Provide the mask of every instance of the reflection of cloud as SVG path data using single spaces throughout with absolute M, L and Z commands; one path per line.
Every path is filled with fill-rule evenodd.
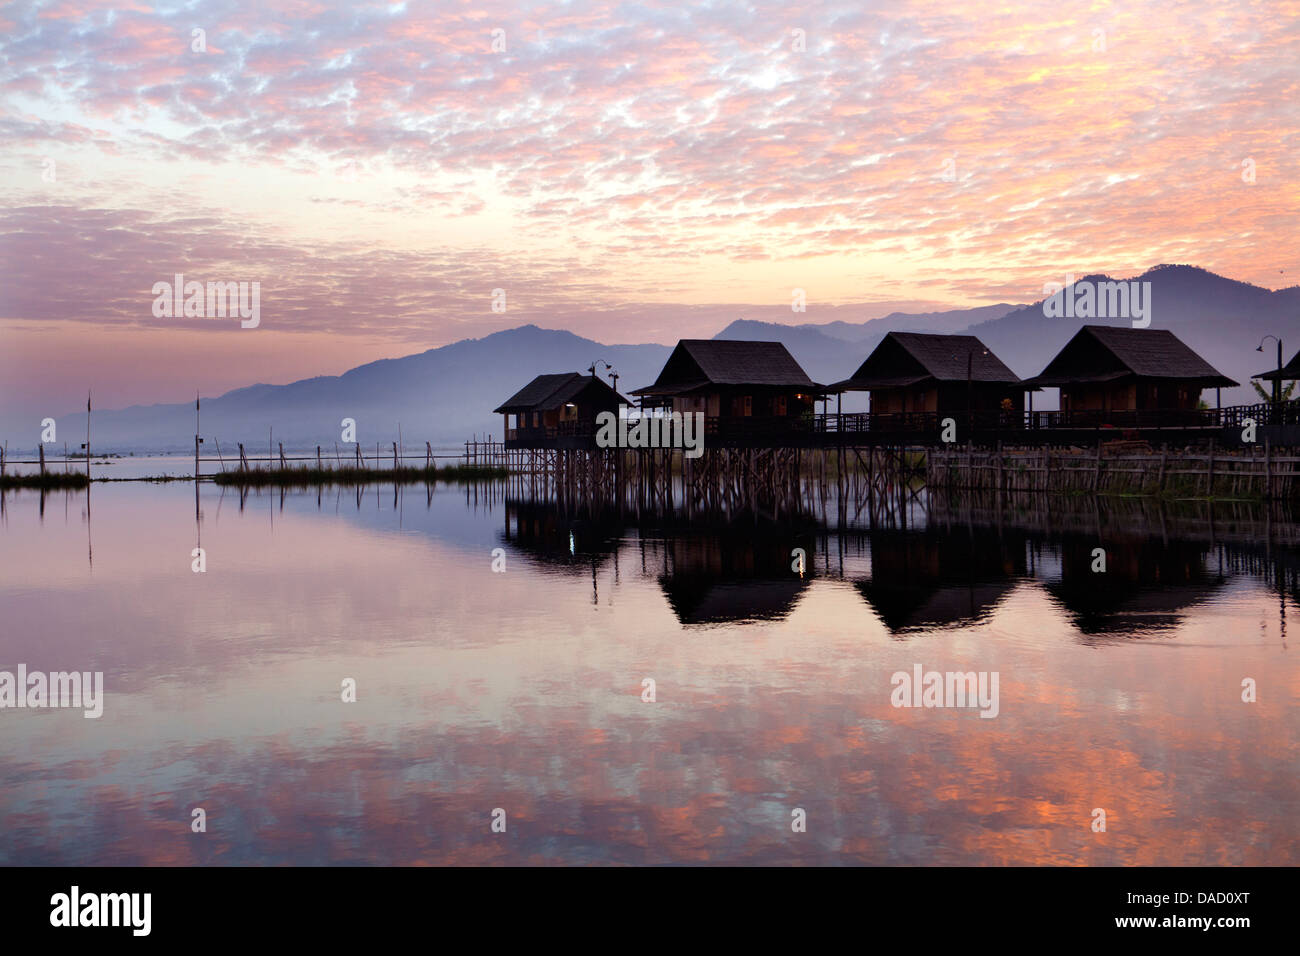
M 672 704 L 635 703 L 637 689 L 609 686 L 608 659 L 582 669 L 580 693 L 521 685 L 505 721 L 494 724 L 454 707 L 418 707 L 368 684 L 378 710 L 337 729 L 284 720 L 248 737 L 191 746 L 175 734 L 143 756 L 111 755 L 91 766 L 6 754 L 0 761 L 7 782 L 5 862 L 149 864 L 224 863 L 372 864 L 817 862 L 939 864 L 1251 864 L 1284 862 L 1297 850 L 1290 779 L 1274 770 L 1288 755 L 1279 737 L 1240 746 L 1239 733 L 1251 733 L 1225 702 L 1192 722 L 1170 695 L 1120 722 L 1080 696 L 1079 673 L 1052 672 L 1031 686 L 1009 679 L 1001 695 L 1018 713 L 982 723 L 975 714 L 891 710 L 886 692 L 872 693 L 877 667 L 805 660 L 789 675 L 776 669 L 761 692 L 703 686 L 726 680 L 728 662 L 702 651 L 707 641 L 688 653 L 698 682 L 669 688 Z M 197 804 L 208 810 L 209 832 L 200 840 L 187 831 L 189 809 Z M 1271 833 L 1269 841 L 1223 840 L 1221 834 L 1241 832 L 1243 822 Z M 809 832 L 796 838 L 788 828 L 793 805 L 808 810 Z M 490 812 L 505 807 L 509 823 L 505 836 L 489 832 Z M 1204 692 L 1213 675 L 1181 667 L 1178 674 Z M 1088 829 L 1095 805 L 1109 812 L 1106 835 Z M 30 802 L 30 795 L 57 781 L 64 797 Z M 407 665 L 448 666 L 449 657 L 407 657 Z M 75 812 L 62 806 L 69 790 L 82 795 Z M 1207 735 L 1204 728 L 1217 720 L 1232 731 Z M 1082 675 L 1103 685 L 1099 671 Z
M 1179 621 L 1176 643 L 1086 646 L 1041 583 L 1027 579 L 976 626 L 912 631 L 906 644 L 891 640 L 848 580 L 811 579 L 786 617 L 701 630 L 681 626 L 659 586 L 664 553 L 626 543 L 617 568 L 602 564 L 596 606 L 590 580 L 512 558 L 507 575 L 489 571 L 504 508 L 483 516 L 452 538 L 414 526 L 419 495 L 394 511 L 387 496 L 365 495 L 366 523 L 327 498 L 254 499 L 244 511 L 203 499 L 209 572 L 190 574 L 194 505 L 185 488 L 97 490 L 94 572 L 85 569 L 85 530 L 74 512 L 65 524 L 52 508 L 39 528 L 31 499 L 10 503 L 4 533 L 21 535 L 28 547 L 0 549 L 0 601 L 6 609 L 8 662 L 105 670 L 109 697 L 99 722 L 71 713 L 4 713 L 0 863 L 754 863 L 1285 864 L 1300 848 L 1293 745 L 1300 682 L 1275 643 L 1257 641 L 1260 614 L 1274 620 L 1277 599 L 1244 574 L 1232 598 Z M 999 671 L 1001 716 L 891 708 L 889 675 L 919 662 L 929 669 Z M 443 530 L 466 505 L 456 489 L 436 491 L 428 525 Z M 1240 704 L 1237 673 L 1261 676 L 1259 704 Z M 200 838 L 187 829 L 192 806 L 208 810 L 209 832 Z M 737 556 L 693 547 L 697 571 Z M 499 805 L 510 815 L 506 836 L 489 833 L 489 813 Z M 358 680 L 358 704 L 338 702 L 340 675 Z M 792 807 L 808 810 L 808 833 L 790 833 Z M 1107 809 L 1109 833 L 1090 833 L 1091 810 Z M 656 678 L 658 702 L 640 702 L 642 677 Z

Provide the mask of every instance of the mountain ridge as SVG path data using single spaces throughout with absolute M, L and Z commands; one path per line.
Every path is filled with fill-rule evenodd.
M 624 392 L 653 382 L 672 348 L 658 343 L 604 344 L 563 329 L 547 329 L 532 323 L 404 355 L 367 362 L 335 375 L 319 375 L 283 384 L 253 383 L 202 400 L 202 432 L 224 443 L 261 443 L 269 426 L 298 448 L 338 441 L 343 417 L 356 419 L 360 441 L 388 444 L 401 432 L 405 440 L 457 445 L 472 434 L 500 436 L 502 421 L 490 411 L 538 373 L 586 371 L 594 361 L 609 361 L 620 374 L 619 389 Z M 843 321 L 789 325 L 738 318 L 716 333 L 713 338 L 759 338 L 783 342 L 815 381 L 828 382 L 848 377 L 888 331 L 961 332 L 978 336 L 1021 378 L 1037 374 L 1082 324 L 1128 324 L 1128 319 L 1063 319 L 1046 317 L 1040 301 L 1022 306 L 1003 304 L 927 313 L 899 313 L 854 324 Z M 1224 373 L 1242 383 L 1240 388 L 1224 390 L 1224 405 L 1255 400 L 1247 380 L 1276 361 L 1256 354 L 1253 344 L 1266 335 L 1280 335 L 1289 344 L 1284 361 L 1300 347 L 1300 285 L 1270 290 L 1188 265 L 1159 264 L 1130 279 L 1117 280 L 1098 272 L 1075 281 L 1151 281 L 1152 327 L 1167 327 Z M 188 402 L 130 406 L 93 413 L 96 449 L 181 450 L 193 447 L 194 407 Z M 861 396 L 849 395 L 844 410 L 854 410 Z

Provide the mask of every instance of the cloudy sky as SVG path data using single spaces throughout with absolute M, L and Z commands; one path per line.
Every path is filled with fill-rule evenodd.
M 1190 263 L 1273 289 L 1291 282 L 1300 203 L 1300 2 L 1007 3 L 898 3 L 393 3 L 225 0 L 159 4 L 52 0 L 0 5 L 0 403 L 44 403 L 61 413 L 92 383 L 105 406 L 175 400 L 259 381 L 282 382 L 532 322 L 612 342 L 674 341 L 680 335 L 709 336 L 737 316 L 792 321 L 864 320 L 890 311 L 1031 301 L 1068 272 L 1134 275 L 1159 262 Z M 153 316 L 151 286 L 180 272 L 189 280 L 261 282 L 261 324 Z M 790 313 L 792 289 L 806 289 L 808 313 Z M 505 289 L 505 313 L 492 312 L 493 289 Z

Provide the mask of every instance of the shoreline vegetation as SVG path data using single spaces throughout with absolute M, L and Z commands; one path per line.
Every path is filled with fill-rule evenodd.
M 48 470 L 44 473 L 38 472 L 27 474 L 0 474 L 0 490 L 17 489 L 30 489 L 53 490 L 78 489 L 87 487 L 89 480 L 85 472 L 57 472 Z
M 503 467 L 468 465 L 448 465 L 441 467 L 403 467 L 383 469 L 348 467 L 322 468 L 309 466 L 274 469 L 252 469 L 221 472 L 204 477 L 219 485 L 246 487 L 300 487 L 331 484 L 346 485 L 385 483 L 417 483 L 439 481 L 478 481 L 508 478 L 509 471 Z
M 236 470 L 203 475 L 199 480 L 223 486 L 248 487 L 310 487 L 335 484 L 345 486 L 368 484 L 490 481 L 508 478 L 509 471 L 502 467 L 449 465 L 441 467 L 403 467 L 391 469 L 292 467 L 272 470 L 260 469 Z M 66 490 L 85 489 L 91 483 L 163 483 L 196 481 L 192 475 L 174 476 L 159 475 L 129 478 L 99 477 L 88 479 L 85 472 L 47 472 L 40 473 L 0 475 L 0 489 Z

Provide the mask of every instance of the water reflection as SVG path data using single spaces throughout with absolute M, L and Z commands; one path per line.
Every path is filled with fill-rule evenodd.
M 959 626 L 984 620 L 1028 573 L 1029 536 L 1019 531 L 1001 534 L 961 527 L 943 532 L 933 528 L 908 532 L 887 530 L 866 534 L 870 549 L 872 572 L 869 578 L 855 580 L 854 585 L 891 632 Z
M 814 571 L 806 556 L 814 551 L 815 540 L 808 530 L 773 524 L 756 533 L 752 526 L 741 531 L 731 528 L 701 529 L 697 528 L 669 531 L 664 550 L 665 566 L 657 581 L 678 620 L 684 625 L 705 625 L 785 619 L 808 587 Z
M 1300 800 L 1295 783 L 1300 677 L 1284 633 L 1300 592 L 1300 531 L 1284 509 L 1083 502 L 1070 509 L 1031 501 L 908 497 L 896 510 L 816 502 L 780 521 L 753 514 L 719 527 L 697 515 L 567 509 L 486 487 L 274 490 L 244 495 L 202 487 L 196 527 L 193 486 L 95 486 L 93 567 L 87 562 L 91 514 L 76 492 L 43 510 L 36 492 L 0 498 L 0 667 L 103 669 L 109 694 L 101 721 L 66 712 L 2 711 L 0 863 L 961 863 L 1224 864 L 1291 863 L 1300 847 Z M 944 670 L 998 670 L 1003 681 L 1000 717 L 891 707 L 889 676 L 917 664 Z M 209 571 L 192 574 L 190 554 L 201 532 Z M 209 833 L 189 833 L 189 810 L 208 810 Z M 1258 704 L 1240 702 L 1243 676 L 1260 681 Z M 1108 808 L 1109 833 L 1090 831 L 1093 807 Z M 357 679 L 358 703 L 340 703 L 341 678 Z M 490 833 L 492 808 L 507 808 L 509 832 Z M 808 811 L 808 833 L 790 833 L 791 808 Z M 641 701 L 643 678 L 656 679 L 658 702 Z M 1107 553 L 1106 573 L 1092 571 L 1094 548 Z M 491 570 L 495 548 L 505 550 L 505 572 Z M 795 548 L 807 554 L 802 575 L 792 567 Z
M 1048 591 L 1070 612 L 1070 621 L 1083 635 L 1137 637 L 1174 631 L 1183 618 L 1200 606 L 1209 604 L 1227 579 L 1220 569 L 1211 567 L 1211 547 L 1207 544 L 1177 540 L 1159 540 L 1130 536 L 1121 541 L 1111 539 L 1103 549 L 1093 540 L 1071 536 L 1058 544 L 1061 566 L 1060 575 L 1047 584 Z M 1236 553 L 1229 544 L 1228 555 Z M 1100 563 L 1104 554 L 1104 571 Z

